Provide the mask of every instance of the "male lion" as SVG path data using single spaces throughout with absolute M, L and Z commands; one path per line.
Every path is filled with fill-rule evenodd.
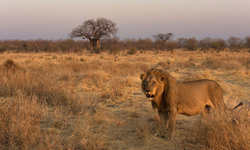
M 151 100 L 153 108 L 157 108 L 158 112 L 161 122 L 162 131 L 160 135 L 162 137 L 169 139 L 173 136 L 174 127 L 176 122 L 176 115 L 181 114 L 189 116 L 196 115 L 200 113 L 206 116 L 212 106 L 217 112 L 222 112 L 226 109 L 223 98 L 223 94 L 222 89 L 218 83 L 214 81 L 206 79 L 188 82 L 177 82 L 168 72 L 164 72 L 158 69 L 153 68 L 149 70 L 146 74 L 141 74 L 140 79 L 141 77 L 142 82 L 141 84 L 142 90 L 145 94 L 147 98 Z M 167 123 L 169 132 L 166 135 L 166 125 Z M 235 108 L 242 105 L 240 102 Z

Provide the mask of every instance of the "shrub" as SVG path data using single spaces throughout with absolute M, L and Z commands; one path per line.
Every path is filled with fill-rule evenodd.
M 113 47 L 110 51 L 109 55 L 110 54 L 113 54 L 114 56 L 114 61 L 115 63 L 118 56 L 116 55 L 118 55 L 120 50 L 116 47 Z
M 193 50 L 193 51 L 197 49 L 198 45 L 198 40 L 197 42 L 196 38 L 191 38 L 187 39 L 185 44 L 185 48 L 189 50 Z
M 166 43 L 166 47 L 169 52 L 170 50 L 173 55 L 174 49 L 176 49 L 178 47 L 178 43 L 173 41 L 170 41 Z
M 7 71 L 8 72 L 10 70 L 14 72 L 15 72 L 16 68 L 17 70 L 17 65 L 13 60 L 9 59 L 7 59 L 4 63 L 3 65 L 4 67 Z
M 136 54 L 137 50 L 134 48 L 132 48 L 128 51 L 127 52 L 128 55 L 132 55 Z

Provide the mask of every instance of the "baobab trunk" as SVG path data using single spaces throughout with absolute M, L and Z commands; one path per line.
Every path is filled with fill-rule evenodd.
M 100 39 L 97 39 L 96 43 L 96 45 L 97 43 L 96 48 L 100 49 Z
M 96 39 L 96 44 L 95 51 L 96 53 L 100 53 L 100 49 L 101 51 L 100 46 L 100 39 Z
M 91 53 L 95 53 L 93 52 L 98 53 L 99 53 L 100 49 L 100 39 L 89 39 L 90 41 L 90 49 Z
M 90 42 L 90 52 L 93 53 L 94 51 L 93 52 L 94 48 L 94 44 L 93 39 L 90 38 L 89 40 Z

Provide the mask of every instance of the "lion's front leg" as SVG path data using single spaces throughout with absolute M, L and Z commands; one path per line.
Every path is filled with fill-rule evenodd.
M 158 111 L 159 116 L 160 118 L 160 122 L 161 126 L 159 128 L 157 132 L 158 133 L 158 137 L 164 138 L 167 132 L 166 129 L 168 128 L 166 127 L 169 117 L 169 112 L 162 112 Z
M 173 134 L 176 122 L 177 110 L 178 109 L 172 108 L 172 110 L 170 112 L 169 117 L 168 128 L 168 132 L 166 136 L 164 138 L 171 140 L 171 139 L 173 136 Z

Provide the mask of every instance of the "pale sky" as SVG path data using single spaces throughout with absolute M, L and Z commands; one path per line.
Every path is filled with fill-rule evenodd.
M 85 20 L 103 17 L 111 20 L 116 23 L 119 29 L 117 35 L 120 39 L 131 38 L 152 38 L 152 35 L 160 33 L 167 33 L 172 32 L 175 39 L 182 37 L 188 38 L 193 36 L 200 40 L 206 37 L 217 38 L 222 38 L 226 39 L 232 36 L 243 38 L 250 35 L 250 0 L 0 0 L 0 40 L 7 39 L 16 39 L 25 40 L 41 38 L 44 39 L 64 39 L 69 38 L 68 35 L 74 28 L 82 24 Z

